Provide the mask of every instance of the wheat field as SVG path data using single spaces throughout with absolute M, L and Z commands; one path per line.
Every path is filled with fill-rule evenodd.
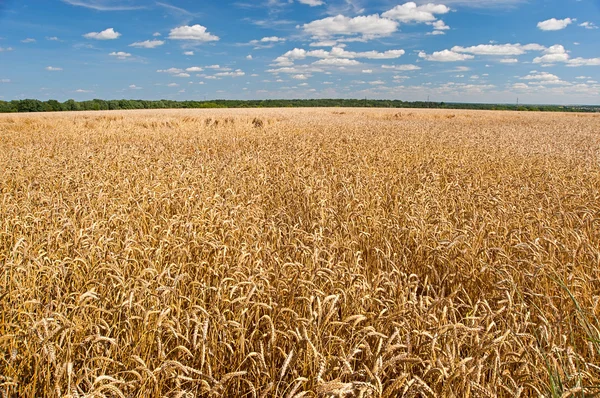
M 296 109 L 149 111 L 0 116 L 0 397 L 585 397 L 600 394 L 600 115 L 438 110 Z

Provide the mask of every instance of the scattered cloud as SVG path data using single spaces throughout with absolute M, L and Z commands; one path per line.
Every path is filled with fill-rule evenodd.
M 165 41 L 159 40 L 145 40 L 147 41 L 135 42 L 129 45 L 130 47 L 145 48 L 150 49 L 155 48 L 161 46 L 165 44 Z
M 512 64 L 520 62 L 515 58 L 504 58 L 506 59 L 502 59 L 498 62 L 502 63 L 507 64 Z
M 591 22 L 587 22 L 587 21 L 580 24 L 578 25 L 581 27 L 583 27 L 587 29 L 598 29 L 598 26 Z
M 35 43 L 36 41 L 36 39 L 32 38 L 27 38 L 23 40 L 20 41 L 23 43 Z
M 216 77 L 238 77 L 245 76 L 245 72 L 239 69 L 236 70 L 231 72 L 220 72 L 215 74 Z
M 254 57 L 250 54 L 246 56 L 247 61 L 248 60 L 252 60 L 253 58 Z
M 64 68 L 49 66 L 45 68 L 48 71 L 62 71 L 63 69 Z
M 92 90 L 78 89 L 74 91 L 76 92 L 74 93 L 90 93 L 94 92 Z
M 418 56 L 429 61 L 440 62 L 455 62 L 469 60 L 475 57 L 472 55 L 465 54 L 445 49 L 447 50 L 438 51 L 433 53 L 429 55 L 422 51 L 418 53 Z
M 54 36 L 50 37 L 46 37 L 45 39 L 49 41 L 60 41 L 60 39 L 58 37 Z
M 537 23 L 537 27 L 541 30 L 546 31 L 555 31 L 565 29 L 567 26 L 576 21 L 576 19 L 567 18 L 560 20 L 553 18 Z
M 186 68 L 186 72 L 195 73 L 204 71 L 205 70 L 201 67 L 194 66 L 196 67 L 190 67 Z M 181 73 L 180 70 L 177 69 L 177 72 L 174 73 Z
M 132 56 L 130 53 L 120 51 L 118 52 L 111 52 L 109 55 L 118 59 L 123 60 L 127 59 Z
M 139 87 L 134 84 L 133 84 L 129 86 L 129 89 L 136 90 L 141 90 L 142 88 L 143 87 Z
M 429 3 L 419 6 L 414 2 L 408 2 L 402 5 L 398 5 L 392 9 L 382 14 L 383 17 L 399 21 L 405 23 L 416 23 L 433 22 L 438 18 L 433 14 L 447 14 L 450 10 L 447 6 L 440 4 L 438 5 Z
M 543 52 L 546 53 L 542 56 L 534 58 L 533 63 L 551 64 L 558 62 L 568 62 L 569 56 L 565 49 L 562 45 L 555 45 L 550 47 Z
M 86 39 L 105 40 L 113 40 L 118 38 L 122 35 L 120 33 L 115 31 L 114 28 L 108 28 L 103 31 L 99 32 L 91 32 L 83 35 L 83 37 L 88 38 Z
M 404 65 L 382 65 L 383 70 L 384 69 L 392 69 L 398 71 L 413 71 L 422 69 L 419 66 L 411 64 L 406 64 Z
M 387 18 L 383 18 L 376 14 L 367 16 L 359 16 L 351 18 L 341 15 L 325 18 L 302 25 L 304 32 L 314 37 L 321 38 L 336 36 L 347 36 L 356 35 L 361 36 L 364 40 L 369 39 L 388 36 L 395 32 L 398 28 L 398 22 Z
M 194 56 L 195 52 L 194 54 L 194 51 L 185 51 L 183 54 L 187 56 Z
M 12 47 L 8 47 L 6 48 L 0 47 L 0 52 L 8 52 L 13 51 L 13 48 Z
M 490 55 L 494 56 L 496 55 L 500 56 L 521 55 L 529 51 L 542 51 L 546 49 L 544 46 L 534 43 L 524 45 L 518 44 L 484 44 L 468 47 L 454 46 L 450 51 L 462 53 L 467 53 L 475 55 Z
M 191 26 L 182 26 L 175 28 L 170 31 L 169 38 L 175 40 L 185 40 L 201 42 L 206 42 L 217 41 L 221 39 L 219 37 L 208 32 L 206 27 L 198 24 Z
M 10 79 L 2 78 L 4 79 L 0 79 L 0 83 L 11 83 L 11 80 Z

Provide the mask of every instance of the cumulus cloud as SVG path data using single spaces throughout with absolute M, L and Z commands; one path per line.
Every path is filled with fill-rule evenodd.
M 583 27 L 587 29 L 598 29 L 598 25 L 597 27 L 594 23 L 590 22 L 587 22 L 587 21 L 580 24 L 578 25 L 581 27 Z
M 48 71 L 62 71 L 63 69 L 64 68 L 49 66 L 45 68 Z
M 307 80 L 309 76 L 308 76 L 304 74 L 296 74 L 298 75 L 293 75 L 292 78 L 298 80 Z
M 413 71 L 422 69 L 419 66 L 411 64 L 406 64 L 404 65 L 382 65 L 383 70 L 384 69 L 392 69 L 398 71 Z
M 196 67 L 192 67 L 186 68 L 186 72 L 190 72 L 193 73 L 198 72 L 202 72 L 204 69 L 201 67 L 194 66 Z M 179 70 L 175 73 L 182 73 Z
M 170 31 L 169 38 L 176 40 L 184 40 L 205 42 L 217 41 L 221 39 L 217 36 L 207 32 L 207 28 L 201 25 L 197 24 L 192 26 L 182 26 L 175 28 Z
M 500 60 L 500 63 L 511 64 L 518 63 L 518 59 L 514 58 L 505 58 Z
M 398 28 L 397 22 L 387 18 L 383 18 L 376 14 L 367 16 L 359 16 L 352 18 L 341 15 L 330 17 L 304 24 L 302 27 L 305 32 L 315 37 L 329 37 L 337 35 L 347 36 L 354 35 L 359 35 L 366 39 L 388 36 L 395 32 Z
M 361 63 L 359 61 L 351 59 L 343 58 L 325 58 L 327 59 L 322 59 L 317 61 L 313 63 L 313 65 L 326 66 L 353 66 L 358 65 Z
M 184 70 L 177 68 L 171 68 L 167 69 L 160 69 L 156 71 L 159 73 L 178 74 L 184 72 Z
M 93 92 L 92 90 L 78 89 L 74 91 L 77 93 L 89 93 Z
M 501 56 L 518 55 L 522 55 L 529 51 L 542 51 L 546 49 L 546 47 L 535 43 L 523 45 L 518 43 L 514 44 L 483 44 L 469 47 L 455 46 L 450 51 L 462 53 L 467 53 L 475 55 L 497 55 Z
M 474 58 L 474 55 L 464 54 L 446 49 L 441 51 L 435 52 L 429 55 L 422 51 L 418 55 L 419 57 L 425 59 L 429 61 L 440 62 L 455 62 L 469 60 Z
M 569 56 L 565 49 L 562 45 L 555 45 L 550 47 L 543 52 L 546 53 L 542 56 L 534 58 L 533 63 L 551 64 L 558 62 L 568 62 Z
M 528 80 L 534 82 L 531 84 L 547 84 L 551 85 L 552 84 L 556 85 L 565 84 L 559 77 L 553 74 L 546 72 L 541 72 L 533 71 L 528 75 L 521 77 L 521 80 Z
M 250 41 L 250 44 L 260 44 L 285 42 L 286 40 L 285 38 L 281 38 L 276 36 L 271 36 L 269 37 L 263 37 L 262 39 L 258 40 L 254 40 Z
M 237 69 L 237 70 L 229 72 L 224 72 L 216 73 L 215 76 L 220 77 L 238 77 L 245 76 L 245 72 L 239 69 Z
M 414 22 L 419 23 L 428 22 L 432 22 L 436 20 L 435 14 L 447 14 L 450 10 L 447 6 L 440 4 L 438 5 L 429 3 L 419 6 L 414 2 L 408 2 L 402 5 L 398 5 L 392 9 L 382 14 L 383 17 L 407 23 Z
M 83 37 L 88 38 L 86 39 L 105 40 L 113 40 L 119 38 L 121 35 L 121 33 L 117 32 L 112 28 L 109 28 L 105 30 L 100 32 L 91 32 L 83 35 Z
M 309 57 L 327 59 L 353 59 L 357 58 L 376 59 L 397 59 L 406 53 L 403 49 L 389 50 L 382 52 L 373 51 L 359 52 L 348 51 L 341 47 L 333 47 L 330 52 L 322 49 L 308 51 L 304 49 L 295 48 L 287 52 L 275 60 L 276 64 L 280 66 L 291 66 L 295 60 L 301 60 Z M 326 63 L 319 63 L 322 65 L 329 65 Z
M 0 47 L 0 52 L 6 52 L 13 51 L 13 48 L 12 47 L 8 47 L 6 48 Z
M 567 18 L 560 20 L 552 18 L 547 20 L 539 22 L 537 26 L 540 30 L 547 31 L 553 31 L 565 29 L 569 25 L 577 20 L 575 19 Z
M 109 55 L 117 58 L 123 60 L 128 58 L 131 57 L 131 54 L 126 52 L 118 51 L 120 52 L 111 52 Z
M 135 42 L 129 45 L 131 47 L 143 48 L 147 48 L 149 49 L 164 45 L 166 41 L 158 40 L 145 40 L 147 41 Z
M 20 41 L 23 43 L 35 43 L 36 41 L 36 39 L 31 38 L 27 38 L 23 40 Z
M 139 90 L 143 88 L 141 87 L 139 87 L 134 84 L 133 84 L 129 86 L 129 89 L 135 90 Z
M 587 59 L 579 57 L 577 58 L 571 59 L 567 62 L 567 66 L 571 67 L 590 66 L 600 66 L 600 58 L 595 58 Z
M 194 55 L 194 51 L 185 51 L 183 54 L 187 56 L 192 56 Z

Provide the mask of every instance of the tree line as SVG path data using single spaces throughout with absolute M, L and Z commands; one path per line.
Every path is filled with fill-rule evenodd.
M 110 110 L 153 109 L 190 109 L 213 108 L 263 108 L 286 107 L 361 107 L 384 108 L 424 108 L 447 109 L 496 110 L 538 111 L 559 112 L 600 112 L 600 106 L 525 105 L 464 103 L 388 100 L 348 99 L 321 99 L 265 100 L 227 100 L 193 101 L 153 100 L 106 100 L 96 99 L 85 101 L 76 101 L 72 99 L 62 102 L 55 100 L 42 101 L 35 99 L 25 99 L 21 100 L 0 101 L 0 113 L 34 112 L 87 111 Z

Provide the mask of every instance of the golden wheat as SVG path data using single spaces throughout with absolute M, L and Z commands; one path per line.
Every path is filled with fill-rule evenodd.
M 473 112 L 461 111 L 293 109 L 130 112 L 0 116 L 0 396 L 5 397 L 439 397 L 590 396 L 600 392 L 600 120 L 597 115 Z

